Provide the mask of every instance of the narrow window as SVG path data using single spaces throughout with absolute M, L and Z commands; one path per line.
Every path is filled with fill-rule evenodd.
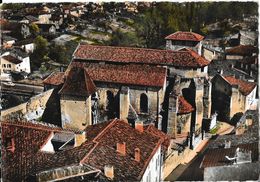
M 15 148 L 15 143 L 14 138 L 10 137 L 7 137 L 5 142 L 5 146 L 7 150 L 14 152 Z
M 114 106 L 115 108 L 114 103 L 114 95 L 111 91 L 107 91 L 107 106 L 106 108 L 108 113 L 108 117 L 109 119 L 114 118 L 114 108 L 115 110 Z
M 147 95 L 143 93 L 142 95 L 141 93 L 140 102 L 140 112 L 145 113 L 149 112 L 148 111 L 148 99 Z

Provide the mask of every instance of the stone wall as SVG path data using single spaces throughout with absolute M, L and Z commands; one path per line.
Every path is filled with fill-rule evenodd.
M 91 111 L 91 96 L 88 97 L 76 98 L 64 96 L 61 96 L 60 103 L 61 109 L 61 113 L 62 127 L 64 128 L 68 128 L 85 129 L 87 126 L 92 124 Z
M 28 102 L 24 103 L 14 107 L 4 110 L 1 111 L 1 120 L 19 119 L 32 120 L 40 119 L 42 116 L 46 107 L 46 103 L 47 103 L 51 95 L 52 95 L 53 89 L 49 90 L 40 94 L 30 98 Z
M 236 164 L 231 166 L 227 166 L 209 167 L 204 169 L 204 180 L 207 181 L 221 181 L 226 180 L 224 181 L 231 180 L 236 180 L 240 181 L 251 180 L 259 180 L 260 168 L 259 169 L 260 162 L 258 162 L 254 163 Z

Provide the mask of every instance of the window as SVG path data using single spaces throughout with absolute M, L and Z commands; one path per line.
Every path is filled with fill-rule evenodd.
M 7 64 L 7 68 L 11 68 L 11 64 Z
M 6 64 L 3 64 L 2 67 L 5 68 L 6 68 Z
M 107 104 L 106 108 L 108 116 L 108 119 L 111 119 L 115 117 L 114 110 L 115 112 L 115 103 L 114 94 L 110 91 L 108 89 L 107 94 Z
M 142 93 L 140 97 L 140 112 L 145 113 L 149 112 L 148 111 L 148 98 L 146 94 Z
M 5 141 L 5 146 L 7 150 L 14 152 L 15 148 L 15 145 L 14 138 L 10 137 L 7 137 Z

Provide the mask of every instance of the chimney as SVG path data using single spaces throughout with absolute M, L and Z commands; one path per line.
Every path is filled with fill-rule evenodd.
M 123 155 L 125 156 L 126 154 L 126 143 L 124 142 L 122 143 L 117 143 L 117 152 L 118 152 Z
M 78 147 L 79 146 L 86 141 L 86 137 L 85 130 L 84 132 L 75 134 L 75 147 Z
M 253 71 L 250 71 L 250 76 L 253 77 Z
M 114 170 L 113 166 L 109 165 L 105 165 L 104 168 L 104 172 L 105 176 L 111 179 L 115 178 L 114 177 Z
M 139 131 L 139 132 L 143 132 L 144 130 L 143 126 L 143 122 L 136 122 L 135 125 L 135 129 Z
M 231 141 L 225 141 L 225 145 L 224 148 L 230 148 L 231 146 Z
M 141 159 L 140 153 L 140 149 L 139 148 L 135 148 L 135 161 L 140 162 L 140 157 Z

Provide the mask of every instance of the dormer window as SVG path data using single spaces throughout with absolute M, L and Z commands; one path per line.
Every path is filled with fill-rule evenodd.
M 15 148 L 15 141 L 13 137 L 7 137 L 6 139 L 5 146 L 6 150 L 8 150 L 12 152 L 14 152 Z

